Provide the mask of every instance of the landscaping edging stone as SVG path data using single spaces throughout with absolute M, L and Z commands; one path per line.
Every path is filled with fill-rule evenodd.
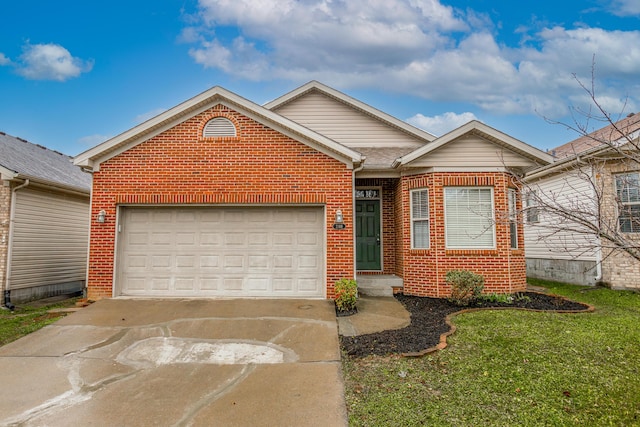
M 452 322 L 452 318 L 460 314 L 486 310 L 517 310 L 535 312 L 543 312 L 565 314 L 571 314 L 586 313 L 595 311 L 595 307 L 586 303 L 578 303 L 586 306 L 585 310 L 556 310 L 536 309 L 517 307 L 485 307 L 467 308 L 450 314 L 445 317 L 445 323 L 449 326 L 450 330 L 440 335 L 440 341 L 437 345 L 419 352 L 400 353 L 400 355 L 404 357 L 421 357 L 434 352 L 445 349 L 447 346 L 447 337 L 456 332 L 457 328 Z M 552 295 L 553 297 L 573 302 L 575 302 L 565 297 L 557 295 Z M 547 293 L 532 291 L 528 291 L 528 293 L 534 293 L 548 295 Z
M 574 301 L 566 297 L 539 292 L 528 291 L 519 294 L 520 298 L 516 298 L 510 303 L 485 300 L 481 300 L 466 308 L 457 306 L 445 299 L 407 296 L 400 294 L 395 296 L 404 307 L 411 315 L 411 323 L 404 328 L 354 336 L 340 336 L 341 346 L 346 355 L 354 357 L 364 357 L 370 355 L 397 355 L 401 357 L 419 357 L 447 347 L 447 338 L 457 330 L 452 321 L 453 316 L 462 313 L 488 309 L 515 309 L 538 312 L 573 313 L 582 313 L 591 312 L 596 309 L 588 304 Z

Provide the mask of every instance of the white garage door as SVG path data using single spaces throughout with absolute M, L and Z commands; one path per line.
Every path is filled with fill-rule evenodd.
M 194 296 L 259 297 L 325 297 L 324 268 L 324 210 L 320 207 L 248 208 L 244 207 L 206 208 L 159 207 L 153 208 L 127 207 L 122 209 L 119 235 L 116 286 L 120 295 L 189 297 Z

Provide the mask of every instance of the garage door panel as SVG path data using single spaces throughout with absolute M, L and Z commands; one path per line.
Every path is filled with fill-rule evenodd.
M 310 246 L 314 247 L 319 244 L 318 239 L 318 235 L 315 233 L 304 233 L 300 232 L 296 234 L 297 240 L 299 246 Z
M 150 287 L 152 291 L 165 291 L 169 290 L 170 286 L 170 278 L 166 277 L 154 277 L 150 279 Z
M 314 277 L 307 278 L 302 278 L 298 280 L 298 287 L 300 291 L 313 294 L 319 290 L 321 285 L 319 279 Z
M 220 257 L 216 255 L 204 255 L 199 257 L 200 261 L 199 266 L 201 270 L 206 271 L 206 269 L 217 269 L 220 265 Z
M 245 247 L 247 244 L 247 238 L 248 236 L 246 232 L 225 232 L 224 235 L 224 245 L 232 247 L 234 246 L 239 247 Z
M 196 282 L 194 278 L 190 277 L 176 277 L 175 284 L 175 289 L 178 291 L 195 291 L 196 289 Z
M 221 246 L 223 241 L 222 233 L 218 232 L 199 232 L 200 238 L 200 245 L 209 246 Z
M 125 295 L 168 296 L 236 296 L 321 297 L 325 296 L 324 281 L 324 216 L 322 208 L 198 208 L 123 208 L 121 221 L 124 230 L 119 240 L 118 285 L 119 293 Z
M 251 246 L 259 246 L 266 247 L 270 245 L 269 238 L 269 233 L 266 233 L 256 232 L 251 234 L 248 244 Z

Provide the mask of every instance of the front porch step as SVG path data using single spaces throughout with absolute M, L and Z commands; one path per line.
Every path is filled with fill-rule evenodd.
M 359 294 L 370 296 L 393 296 L 394 292 L 394 289 L 402 289 L 403 285 L 403 279 L 394 275 L 357 275 L 356 280 Z

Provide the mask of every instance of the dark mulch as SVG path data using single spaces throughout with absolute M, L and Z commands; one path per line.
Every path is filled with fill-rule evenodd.
M 439 344 L 441 335 L 449 331 L 450 327 L 444 319 L 450 314 L 464 309 L 483 308 L 519 308 L 535 310 L 567 312 L 589 311 L 588 305 L 568 300 L 561 297 L 533 292 L 525 292 L 517 295 L 524 298 L 517 298 L 511 303 L 492 302 L 483 300 L 465 307 L 457 306 L 445 299 L 441 299 L 400 295 L 395 296 L 411 314 L 411 324 L 403 329 L 386 331 L 353 337 L 340 336 L 342 348 L 347 355 L 355 357 L 363 357 L 369 355 L 380 355 L 418 353 L 434 347 Z

